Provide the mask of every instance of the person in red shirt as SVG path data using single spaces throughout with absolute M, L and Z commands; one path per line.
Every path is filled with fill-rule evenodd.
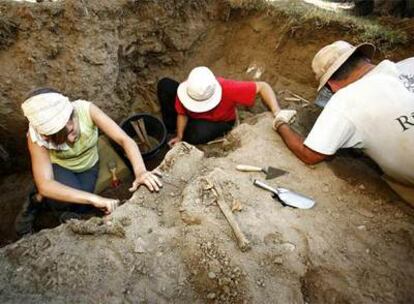
M 256 95 L 260 94 L 265 105 L 276 115 L 280 110 L 276 97 L 270 85 L 265 82 L 243 81 L 239 81 L 215 77 L 211 70 L 206 67 L 201 66 L 193 69 L 190 73 L 187 80 L 180 84 L 174 80 L 168 78 L 164 78 L 159 81 L 157 91 L 161 107 L 163 119 L 169 133 L 176 133 L 176 136 L 169 141 L 170 147 L 183 140 L 192 144 L 202 144 L 224 135 L 231 130 L 235 123 L 236 119 L 236 108 L 238 105 L 250 107 L 254 105 Z

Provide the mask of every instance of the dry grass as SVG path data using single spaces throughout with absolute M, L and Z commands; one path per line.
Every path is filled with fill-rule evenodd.
M 236 9 L 255 10 L 261 10 L 265 9 L 269 7 L 269 2 L 265 0 L 227 0 L 231 8 Z
M 371 18 L 351 16 L 344 13 L 332 12 L 308 5 L 298 0 L 287 1 L 287 0 L 276 1 L 256 0 L 227 0 L 233 9 L 242 9 L 259 11 L 260 10 L 266 10 L 268 13 L 278 17 L 281 15 L 289 19 L 290 26 L 306 25 L 310 28 L 317 28 L 319 29 L 330 26 L 337 26 L 341 27 L 346 31 L 355 37 L 353 43 L 366 42 L 370 42 L 376 45 L 378 49 L 384 51 L 399 44 L 404 44 L 408 42 L 407 33 L 398 30 L 394 30 L 389 27 L 382 25 L 376 20 Z

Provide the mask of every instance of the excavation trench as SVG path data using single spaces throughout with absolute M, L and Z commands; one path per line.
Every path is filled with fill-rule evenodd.
M 379 303 L 408 302 L 413 296 L 414 268 L 412 257 L 414 222 L 413 212 L 385 186 L 376 167 L 362 157 L 344 152 L 329 162 L 313 167 L 305 166 L 294 158 L 271 127 L 271 117 L 259 100 L 252 109 L 239 108 L 240 124 L 221 141 L 197 147 L 182 144 L 170 151 L 164 160 L 160 157 L 147 165 L 158 166 L 165 174 L 165 186 L 159 195 L 150 194 L 142 187 L 108 219 L 95 218 L 88 221 L 74 221 L 18 241 L 13 231 L 13 221 L 29 189 L 31 179 L 25 144 L 26 123 L 19 108 L 26 92 L 36 87 L 48 85 L 58 88 L 73 99 L 86 99 L 94 102 L 118 122 L 134 113 L 145 112 L 160 116 L 156 92 L 157 81 L 165 76 L 182 81 L 193 67 L 203 65 L 210 67 L 216 74 L 226 78 L 266 81 L 273 87 L 282 106 L 298 110 L 299 116 L 294 128 L 306 136 L 320 110 L 308 102 L 314 100 L 316 85 L 310 66 L 314 54 L 324 45 L 338 39 L 356 42 L 361 39 L 338 24 L 297 23 L 289 16 L 266 10 L 235 8 L 234 1 L 178 1 L 62 1 L 54 3 L 30 4 L 7 2 L 1 3 L 0 36 L 0 131 L 1 147 L 9 157 L 0 186 L 1 216 L 0 285 L 0 299 L 14 302 L 158 302 L 201 303 L 205 302 L 256 303 L 274 302 L 287 303 Z M 264 176 L 237 172 L 235 164 L 246 162 L 261 166 L 272 165 L 288 171 L 287 175 L 272 181 L 311 196 L 317 201 L 316 208 L 306 212 L 282 207 L 266 193 L 253 187 L 252 180 Z M 242 212 L 232 213 L 251 244 L 251 250 L 243 253 L 239 249 L 231 229 L 217 205 L 211 187 L 221 187 L 225 203 L 242 205 Z M 377 53 L 376 62 L 385 56 L 398 61 L 413 53 L 413 44 Z

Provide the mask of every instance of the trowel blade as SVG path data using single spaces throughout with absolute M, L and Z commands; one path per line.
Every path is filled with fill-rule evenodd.
M 292 191 L 284 188 L 277 188 L 278 192 L 279 192 L 278 196 L 281 201 L 286 205 L 290 206 L 291 207 L 302 209 L 308 209 L 312 208 L 315 204 L 314 200 L 301 194 Z
M 272 167 L 268 167 L 266 171 L 266 179 L 272 179 L 283 175 L 287 173 L 289 173 L 288 172 L 281 169 L 276 168 Z

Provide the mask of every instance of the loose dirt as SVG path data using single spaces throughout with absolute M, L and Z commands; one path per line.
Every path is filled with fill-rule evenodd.
M 414 270 L 412 259 L 414 241 L 413 228 L 413 210 L 397 198 L 385 185 L 376 172 L 363 162 L 347 156 L 341 156 L 334 161 L 311 167 L 302 164 L 288 151 L 277 134 L 271 128 L 271 114 L 260 114 L 255 124 L 241 124 L 230 135 L 239 139 L 239 146 L 225 157 L 205 157 L 203 152 L 183 142 L 168 153 L 158 169 L 163 173 L 164 186 L 160 194 L 153 194 L 141 187 L 130 200 L 105 219 L 93 218 L 88 221 L 73 220 L 52 230 L 44 230 L 29 238 L 25 238 L 0 250 L 0 296 L 2 300 L 42 303 L 50 301 L 110 302 L 237 303 L 315 303 L 408 303 L 412 297 Z M 253 179 L 264 179 L 263 173 L 245 173 L 236 171 L 235 165 L 248 162 L 253 165 L 269 165 L 286 170 L 290 173 L 268 182 L 274 186 L 279 185 L 313 197 L 317 203 L 313 209 L 303 210 L 284 207 L 266 192 L 253 186 Z M 215 196 L 206 180 L 221 184 L 225 202 L 230 207 L 236 199 L 243 207 L 241 212 L 232 213 L 252 247 L 244 253 L 238 248 L 233 232 L 216 203 Z M 332 168 L 338 169 L 346 163 L 351 164 L 347 173 L 341 177 L 336 176 Z
M 53 229 L 46 229 L 16 242 L 12 223 L 30 187 L 30 172 L 10 175 L 0 181 L 1 222 L 0 277 L 0 302 L 61 303 L 74 302 L 151 303 L 409 303 L 413 297 L 414 283 L 414 211 L 399 199 L 381 179 L 378 168 L 358 153 L 345 151 L 328 161 L 316 166 L 306 166 L 294 157 L 271 127 L 271 116 L 259 102 L 253 109 L 239 109 L 240 124 L 221 141 L 197 147 L 183 143 L 171 150 L 158 167 L 166 149 L 147 165 L 163 172 L 164 187 L 159 194 L 152 194 L 142 187 L 130 197 L 125 183 L 120 190 L 107 190 L 106 194 L 130 199 L 109 217 L 70 221 Z M 229 78 L 265 80 L 273 86 L 283 107 L 298 109 L 299 116 L 294 128 L 305 135 L 320 111 L 305 101 L 314 99 L 316 85 L 310 67 L 312 58 L 319 48 L 335 40 L 342 39 L 355 42 L 359 40 L 340 25 L 297 24 L 285 16 L 276 17 L 269 11 L 249 11 L 230 8 L 227 1 L 94 1 L 90 0 L 35 4 L 2 2 L 0 24 L 0 137 L 3 145 L 19 164 L 23 162 L 26 123 L 19 109 L 24 93 L 36 86 L 53 85 L 71 97 L 92 100 L 118 121 L 135 112 L 157 112 L 156 81 L 167 76 L 182 81 L 194 65 L 210 66 L 216 74 Z M 282 186 L 311 197 L 318 202 L 312 210 L 300 210 L 284 207 L 266 192 L 252 185 L 254 178 L 265 179 L 262 173 L 240 173 L 234 168 L 239 163 L 280 168 L 290 173 L 269 181 L 272 186 Z M 240 228 L 250 243 L 250 251 L 241 251 L 209 185 L 210 181 L 221 184 L 225 203 L 230 207 L 239 206 L 233 214 Z M 396 61 L 413 55 L 414 45 L 410 43 L 376 54 L 375 63 L 385 57 Z M 381 21 L 408 31 L 412 28 L 412 19 L 396 20 L 387 18 Z

